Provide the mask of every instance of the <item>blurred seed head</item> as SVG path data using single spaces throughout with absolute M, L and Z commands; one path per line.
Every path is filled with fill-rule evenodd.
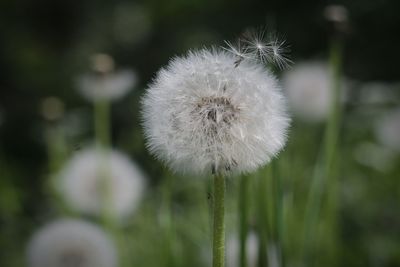
M 159 71 L 154 81 L 149 87 L 144 97 L 142 110 L 147 144 L 151 152 L 156 156 L 167 163 L 173 169 L 177 171 L 201 174 L 213 172 L 230 172 L 237 173 L 254 171 L 258 167 L 269 162 L 282 148 L 286 141 L 286 135 L 289 122 L 286 111 L 286 103 L 275 76 L 262 65 L 253 60 L 243 60 L 238 64 L 236 55 L 215 49 L 211 51 L 205 49 L 194 52 L 189 52 L 186 56 L 173 59 L 166 68 Z
M 136 210 L 143 195 L 145 186 L 145 179 L 143 174 L 138 167 L 128 157 L 121 153 L 116 151 L 107 152 L 96 148 L 86 148 L 76 153 L 66 164 L 59 176 L 60 191 L 69 205 L 76 210 L 87 214 L 96 215 L 100 215 L 104 209 L 104 200 L 108 199 L 107 203 L 110 209 L 110 213 L 116 218 L 123 219 Z
M 329 113 L 333 99 L 333 96 L 331 88 L 331 81 L 329 69 L 327 63 L 321 62 L 304 62 L 295 65 L 293 68 L 284 73 L 283 78 L 283 83 L 286 95 L 289 101 L 290 109 L 295 116 L 305 121 L 312 122 L 317 122 L 325 120 Z M 346 84 L 342 81 L 342 88 Z
M 383 145 L 395 151 L 400 152 L 400 109 L 399 107 L 389 111 L 385 114 L 380 117 L 376 122 L 374 129 L 375 134 L 378 141 Z
M 336 33 L 345 33 L 349 32 L 349 14 L 348 10 L 345 6 L 339 5 L 330 5 L 326 6 L 323 12 L 324 16 L 327 21 L 332 23 L 333 26 Z
M 41 103 L 41 113 L 44 119 L 48 120 L 49 121 L 55 121 L 63 117 L 64 113 L 64 104 L 59 98 L 55 97 L 48 97 L 44 99 L 43 99 Z
M 91 57 L 92 64 L 92 69 L 96 72 L 103 74 L 105 74 L 109 73 L 113 71 L 115 66 L 113 58 L 110 55 L 106 54 L 96 54 Z
M 105 233 L 101 229 L 94 225 L 84 221 L 68 219 L 62 219 L 46 225 L 35 233 L 28 245 L 28 267 L 116 267 L 118 262 L 115 246 Z
M 328 5 L 330 6 L 326 6 L 324 10 L 324 15 L 327 20 L 333 22 L 341 23 L 349 21 L 348 20 L 348 12 L 347 8 L 341 5 Z
M 85 74 L 81 76 L 77 79 L 77 86 L 82 96 L 88 100 L 93 102 L 103 100 L 114 101 L 123 97 L 136 85 L 137 81 L 137 77 L 136 73 L 130 70 L 119 70 L 111 73 L 107 73 L 107 75 Z M 104 70 L 106 69 L 105 65 L 103 69 Z

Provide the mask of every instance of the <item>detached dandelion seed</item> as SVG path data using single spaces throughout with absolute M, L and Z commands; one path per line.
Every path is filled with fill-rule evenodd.
M 249 57 L 260 61 L 263 65 L 268 63 L 276 65 L 279 69 L 284 69 L 291 65 L 293 62 L 288 58 L 287 54 L 289 51 L 288 44 L 287 46 L 286 41 L 275 34 L 266 35 L 264 30 L 251 30 L 246 33 L 245 37 L 243 42 Z
M 51 223 L 45 226 L 36 233 L 31 240 L 28 246 L 28 267 L 68 267 L 72 266 L 77 267 L 117 267 L 117 254 L 114 244 L 102 230 L 96 226 L 86 222 L 78 220 L 67 219 L 63 219 Z

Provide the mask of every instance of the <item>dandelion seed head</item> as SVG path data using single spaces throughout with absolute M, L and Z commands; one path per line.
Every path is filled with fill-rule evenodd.
M 117 267 L 117 258 L 115 246 L 104 232 L 96 226 L 86 222 L 78 220 L 67 219 L 63 219 L 51 223 L 45 226 L 34 234 L 28 246 L 27 254 L 29 267 Z
M 82 96 L 88 100 L 93 102 L 101 100 L 107 100 L 114 101 L 123 97 L 136 85 L 137 81 L 137 77 L 136 73 L 130 70 L 121 70 L 117 71 L 104 74 L 98 73 L 85 74 L 81 76 L 77 79 L 77 86 Z
M 212 171 L 237 173 L 244 172 L 249 172 L 266 163 L 282 149 L 286 140 L 286 132 L 289 124 L 284 97 L 276 79 L 264 66 L 252 61 L 245 60 L 237 65 L 237 57 L 231 53 L 214 49 L 210 51 L 205 49 L 197 52 L 189 52 L 187 56 L 173 59 L 167 66 L 158 73 L 154 81 L 149 87 L 143 99 L 143 105 L 142 109 L 145 133 L 148 147 L 153 154 L 165 162 L 174 170 L 185 173 L 205 174 Z
M 316 122 L 325 120 L 329 113 L 333 96 L 330 87 L 330 78 L 328 66 L 325 62 L 305 62 L 297 64 L 283 75 L 283 83 L 290 107 L 291 111 L 299 118 L 311 122 Z
M 108 197 L 111 211 L 115 217 L 122 219 L 133 212 L 137 207 L 144 191 L 144 177 L 139 168 L 122 153 L 115 151 L 107 153 L 95 148 L 86 148 L 76 153 L 65 166 L 60 175 L 60 190 L 69 205 L 75 209 L 81 212 L 93 215 L 100 215 L 103 209 L 104 197 Z M 109 187 L 104 189 L 104 184 Z

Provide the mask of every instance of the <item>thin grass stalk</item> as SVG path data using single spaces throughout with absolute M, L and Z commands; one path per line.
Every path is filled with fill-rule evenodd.
M 321 149 L 316 163 L 312 177 L 312 181 L 306 207 L 304 229 L 304 234 L 303 238 L 304 242 L 303 252 L 304 266 L 313 266 L 316 259 L 311 258 L 317 247 L 316 243 L 318 239 L 316 235 L 318 226 L 318 218 L 320 218 L 320 212 L 322 205 L 323 195 L 326 191 L 326 208 L 327 214 L 325 222 L 329 224 L 330 234 L 326 238 L 330 239 L 328 251 L 329 250 L 331 255 L 335 255 L 336 243 L 335 239 L 337 234 L 336 230 L 337 212 L 337 182 L 335 178 L 337 170 L 337 148 L 339 139 L 340 119 L 341 114 L 340 107 L 341 94 L 340 90 L 341 84 L 341 72 L 342 44 L 338 39 L 331 42 L 330 55 L 330 66 L 332 74 L 332 98 L 331 109 L 326 128 L 324 138 L 323 155 Z M 332 256 L 331 263 L 335 260 L 336 256 Z
M 341 119 L 341 86 L 342 82 L 341 75 L 343 49 L 341 40 L 337 39 L 331 40 L 330 55 L 331 85 L 334 96 L 330 116 L 328 123 L 326 135 L 326 142 L 325 157 L 326 159 L 325 174 L 327 181 L 327 192 L 326 215 L 327 229 L 330 229 L 329 234 L 327 238 L 328 242 L 328 249 L 330 252 L 329 260 L 333 266 L 336 265 L 337 237 L 338 231 L 337 226 L 338 198 L 338 183 L 337 179 L 338 169 L 338 152 L 339 138 Z

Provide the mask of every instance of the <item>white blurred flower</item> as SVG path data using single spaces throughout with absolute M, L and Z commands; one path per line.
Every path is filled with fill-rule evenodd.
M 314 122 L 326 119 L 330 111 L 331 104 L 333 95 L 332 95 L 330 83 L 330 75 L 327 63 L 317 62 L 305 62 L 297 64 L 291 69 L 286 72 L 283 77 L 283 83 L 290 106 L 291 111 L 298 117 L 306 121 Z
M 249 172 L 266 163 L 281 150 L 286 141 L 286 135 L 290 120 L 287 116 L 285 99 L 274 75 L 263 66 L 255 61 L 244 59 L 238 63 L 238 58 L 233 53 L 217 50 L 210 51 L 205 49 L 197 52 L 189 52 L 187 56 L 175 58 L 169 65 L 158 73 L 154 81 L 149 87 L 143 99 L 143 113 L 145 133 L 148 147 L 152 153 L 178 171 L 195 173 L 232 171 L 236 172 Z
M 104 200 L 106 197 L 110 210 L 114 216 L 121 218 L 131 213 L 138 205 L 143 193 L 145 180 L 143 175 L 137 166 L 126 156 L 116 151 L 112 151 L 108 153 L 103 152 L 98 149 L 88 148 L 76 153 L 70 161 L 65 166 L 60 175 L 60 190 L 68 203 L 75 209 L 85 213 L 99 215 L 104 209 Z
M 226 250 L 227 266 L 232 267 L 240 267 L 239 258 L 240 248 L 239 239 L 235 236 L 230 236 L 227 241 Z M 257 267 L 258 251 L 258 243 L 259 241 L 257 236 L 254 232 L 250 232 L 246 240 L 246 249 L 247 267 Z
M 116 100 L 122 97 L 130 91 L 135 85 L 137 81 L 136 75 L 133 71 L 127 70 L 121 70 L 105 74 L 101 74 L 97 73 L 82 75 L 78 80 L 78 87 L 82 95 L 87 99 L 91 101 L 104 100 Z
M 372 143 L 366 142 L 360 144 L 356 146 L 354 152 L 354 156 L 357 162 L 361 164 L 372 168 L 382 172 L 389 170 L 393 167 L 395 158 L 395 153 L 389 149 L 384 146 L 379 145 Z
M 78 220 L 64 219 L 50 223 L 35 233 L 28 246 L 28 266 L 33 267 L 117 267 L 117 254 L 113 243 L 103 231 L 96 226 L 86 222 Z
M 371 82 L 365 83 L 362 86 L 360 94 L 360 102 L 363 104 L 385 104 L 394 102 L 399 100 L 394 93 L 400 87 L 400 83 L 390 83 L 378 81 Z
M 393 150 L 400 152 L 400 108 L 397 108 L 387 113 L 383 116 L 376 122 L 375 129 L 375 133 L 377 138 L 380 143 Z

